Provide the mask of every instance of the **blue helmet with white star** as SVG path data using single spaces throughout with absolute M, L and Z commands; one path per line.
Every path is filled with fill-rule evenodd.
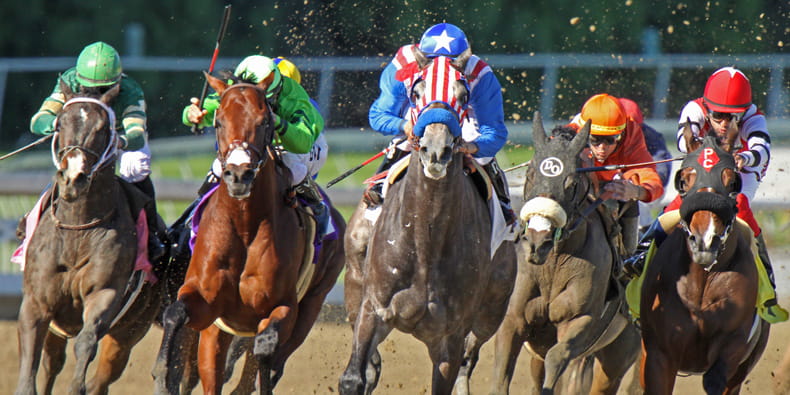
M 455 58 L 469 48 L 469 45 L 466 36 L 462 30 L 456 26 L 448 23 L 441 23 L 432 26 L 426 30 L 421 39 L 419 45 L 419 49 L 424 53 L 426 57 L 431 58 L 438 56 L 446 56 Z

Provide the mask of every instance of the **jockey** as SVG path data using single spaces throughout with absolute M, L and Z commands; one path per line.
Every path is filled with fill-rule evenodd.
M 419 50 L 428 58 L 444 56 L 454 59 L 471 50 L 464 32 L 453 24 L 441 23 L 427 28 L 417 46 L 412 44 L 401 47 L 379 77 L 380 94 L 369 110 L 369 121 L 372 128 L 385 135 L 396 136 L 390 146 L 394 147 L 406 137 L 412 137 L 414 124 L 407 118 L 409 106 L 409 87 L 404 82 L 420 70 L 412 50 Z M 501 203 L 503 213 L 508 224 L 512 224 L 517 219 L 510 205 L 509 193 L 504 173 L 498 166 L 494 156 L 506 142 L 508 132 L 505 126 L 501 87 L 491 68 L 476 55 L 471 55 L 463 72 L 470 86 L 467 120 L 463 124 L 463 137 L 465 141 L 462 151 L 471 155 L 482 165 L 491 179 Z M 406 143 L 389 151 L 376 173 L 382 172 L 403 156 L 408 148 Z M 365 200 L 370 205 L 381 204 L 381 184 L 372 184 L 365 192 Z
M 619 165 L 649 162 L 653 160 L 646 147 L 640 124 L 627 116 L 625 110 L 617 98 L 606 94 L 597 94 L 586 101 L 580 113 L 574 116 L 569 126 L 579 131 L 586 122 L 592 122 L 589 143 L 589 156 L 594 162 L 593 166 Z M 595 173 L 599 181 L 607 182 L 600 196 L 603 200 L 612 199 L 622 202 L 640 201 L 648 203 L 656 200 L 662 196 L 665 191 L 654 164 L 641 166 L 628 168 L 624 173 L 618 170 L 599 171 Z M 622 230 L 623 243 L 627 256 L 633 254 L 637 246 L 639 205 L 630 204 L 619 220 Z
M 765 174 L 770 160 L 770 138 L 765 117 L 753 102 L 750 82 L 743 72 L 733 67 L 724 67 L 714 72 L 707 80 L 703 96 L 688 102 L 681 111 L 677 141 L 678 151 L 687 152 L 686 142 L 683 137 L 683 124 L 690 122 L 694 136 L 700 138 L 710 133 L 714 133 L 718 139 L 723 140 L 730 129 L 737 131 L 741 146 L 735 154 L 735 159 L 741 180 L 741 193 L 737 195 L 737 217 L 746 222 L 753 231 L 757 244 L 757 253 L 756 261 L 760 261 L 765 270 L 758 270 L 760 277 L 760 293 L 767 295 L 762 306 L 757 306 L 765 312 L 763 318 L 772 323 L 788 320 L 788 313 L 777 303 L 773 270 L 768 256 L 764 238 L 750 207 L 750 202 L 754 197 L 761 181 Z M 682 201 L 678 195 L 665 209 L 663 214 L 650 226 L 640 242 L 640 251 L 626 262 L 637 275 L 645 265 L 646 250 L 654 240 L 659 245 L 679 222 L 681 217 L 677 214 Z
M 109 44 L 99 41 L 86 46 L 81 52 L 77 60 L 76 66 L 65 71 L 59 78 L 67 84 L 73 92 L 93 92 L 103 93 L 120 84 L 120 90 L 111 107 L 121 121 L 117 124 L 123 129 L 119 131 L 121 149 L 119 173 L 123 180 L 134 185 L 150 198 L 150 204 L 145 205 L 146 215 L 149 227 L 149 238 L 148 242 L 149 258 L 152 263 L 157 261 L 165 252 L 159 236 L 165 232 L 160 226 L 156 210 L 154 186 L 150 178 L 150 150 L 147 139 L 146 120 L 146 105 L 142 88 L 135 80 L 122 72 L 121 60 L 117 51 Z M 65 99 L 58 82 L 49 97 L 46 98 L 38 111 L 31 119 L 30 128 L 31 132 L 38 135 L 48 135 L 55 132 L 55 120 L 65 103 Z
M 252 55 L 244 59 L 235 69 L 234 76 L 256 83 L 268 78 L 274 79 L 267 89 L 267 99 L 272 106 L 275 126 L 279 142 L 284 150 L 282 157 L 283 161 L 292 173 L 291 187 L 293 192 L 304 199 L 312 207 L 318 226 L 317 234 L 323 235 L 328 226 L 329 211 L 314 178 L 327 160 L 328 146 L 323 133 L 324 119 L 306 92 L 292 76 L 300 80 L 301 76 L 298 70 L 291 62 L 282 58 L 278 60 L 258 55 Z M 197 124 L 202 127 L 211 126 L 214 120 L 214 114 L 219 105 L 219 94 L 213 93 L 204 100 L 202 111 L 198 106 L 198 98 L 191 98 L 191 104 L 184 109 L 182 120 L 185 125 Z M 220 161 L 215 158 L 212 168 L 213 175 L 217 180 L 222 173 Z
M 667 160 L 673 158 L 667 147 L 663 135 L 644 122 L 644 118 L 641 110 L 635 101 L 625 98 L 618 98 L 625 111 L 627 116 L 641 126 L 647 149 L 654 161 Z M 659 209 L 661 204 L 660 197 L 649 203 L 639 201 L 640 214 L 639 217 L 639 224 L 640 230 L 646 229 L 653 221 L 651 212 L 651 208 Z M 661 180 L 663 187 L 666 189 L 672 170 L 672 162 L 656 163 L 656 170 Z

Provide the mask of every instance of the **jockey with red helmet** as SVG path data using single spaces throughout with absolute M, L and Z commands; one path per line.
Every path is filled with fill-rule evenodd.
M 771 324 L 788 320 L 788 313 L 777 304 L 772 268 L 761 230 L 754 217 L 749 204 L 754 197 L 770 161 L 770 138 L 765 117 L 752 101 L 752 92 L 750 82 L 743 72 L 733 67 L 724 67 L 715 71 L 708 79 L 702 97 L 689 101 L 682 110 L 679 121 L 680 125 L 677 136 L 677 144 L 679 151 L 686 153 L 687 149 L 683 134 L 683 127 L 686 122 L 690 122 L 694 136 L 700 138 L 713 132 L 720 141 L 724 139 L 728 133 L 737 132 L 741 146 L 735 154 L 735 159 L 742 183 L 741 191 L 737 196 L 737 217 L 746 222 L 754 233 L 757 249 L 756 260 L 762 262 L 758 269 L 760 283 L 758 299 L 760 315 Z M 677 196 L 665 209 L 664 212 L 644 235 L 639 247 L 646 248 L 654 239 L 658 244 L 666 237 L 666 233 L 675 227 L 680 221 L 678 210 L 682 202 L 681 197 Z M 644 253 L 640 253 L 628 262 L 637 265 L 643 260 Z
M 467 80 L 470 88 L 467 118 L 463 126 L 464 150 L 482 164 L 493 181 L 507 221 L 511 224 L 516 218 L 511 208 L 507 184 L 502 170 L 498 168 L 494 156 L 506 143 L 508 132 L 504 123 L 503 102 L 500 83 L 489 65 L 472 53 L 467 38 L 463 31 L 455 25 L 447 23 L 440 23 L 427 28 L 417 45 L 411 44 L 401 47 L 382 73 L 379 80 L 380 94 L 369 110 L 369 121 L 372 128 L 385 135 L 397 136 L 392 142 L 402 140 L 402 136 L 412 137 L 413 122 L 406 118 L 410 104 L 408 91 L 410 87 L 404 83 L 420 70 L 413 51 L 418 50 L 427 58 L 444 56 L 455 60 L 462 56 L 468 56 L 464 70 L 460 70 Z M 377 172 L 385 171 L 398 159 L 404 155 L 403 151 L 391 150 Z M 381 200 L 379 185 L 375 185 L 365 193 L 369 204 L 378 204 Z M 400 149 L 408 149 L 403 144 Z

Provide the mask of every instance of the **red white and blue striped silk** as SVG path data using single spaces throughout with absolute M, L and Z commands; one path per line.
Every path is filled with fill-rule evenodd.
M 413 88 L 419 80 L 425 81 L 425 89 L 423 95 L 417 99 L 417 102 L 411 103 L 412 107 L 410 113 L 412 122 L 416 123 L 418 117 L 429 105 L 437 102 L 446 104 L 455 114 L 458 118 L 460 124 L 462 124 L 467 112 L 465 104 L 458 101 L 455 95 L 454 82 L 459 80 L 463 81 L 464 77 L 462 73 L 455 69 L 451 64 L 451 59 L 443 56 L 439 56 L 431 60 L 433 61 L 420 72 L 415 74 L 404 83 Z M 410 99 L 414 97 L 410 93 Z

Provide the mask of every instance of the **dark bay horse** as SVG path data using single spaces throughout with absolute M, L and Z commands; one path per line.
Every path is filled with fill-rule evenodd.
M 690 127 L 686 125 L 684 134 L 689 152 L 676 176 L 676 187 L 683 198 L 680 210 L 681 222 L 657 249 L 644 275 L 640 303 L 643 344 L 642 367 L 642 385 L 648 394 L 671 394 L 678 372 L 701 374 L 703 387 L 707 394 L 737 394 L 747 375 L 758 361 L 767 343 L 770 325 L 758 317 L 756 308 L 758 281 L 753 250 L 753 234 L 748 226 L 736 221 L 736 196 L 740 189 L 740 181 L 732 154 L 719 147 L 714 137 L 706 137 L 702 142 L 693 138 Z
M 67 338 L 75 336 L 74 349 L 76 364 L 69 393 L 107 393 L 110 384 L 119 378 L 126 365 L 132 348 L 147 332 L 159 311 L 161 295 L 157 285 L 143 281 L 142 272 L 134 276 L 137 282 L 131 282 L 137 251 L 135 224 L 127 199 L 114 173 L 118 139 L 115 129 L 115 115 L 109 104 L 118 95 L 119 85 L 102 94 L 72 92 L 62 80 L 59 87 L 67 100 L 58 116 L 52 148 L 53 160 L 57 169 L 48 207 L 41 214 L 39 223 L 29 242 L 23 276 L 23 297 L 18 320 L 20 367 L 17 394 L 36 394 L 36 379 L 39 363 L 44 360 L 44 392 L 51 394 L 56 376 L 64 367 Z M 86 372 L 101 343 L 95 375 L 86 386 Z M 125 290 L 132 284 L 139 286 L 138 291 L 126 295 Z
M 524 226 L 524 233 L 516 244 L 518 259 L 518 275 L 505 318 L 496 335 L 494 374 L 491 393 L 508 393 L 519 352 L 525 343 L 532 355 L 531 370 L 535 393 L 552 394 L 561 376 L 571 364 L 580 364 L 588 355 L 596 358 L 591 393 L 616 393 L 622 378 L 638 355 L 639 342 L 638 333 L 623 313 L 623 298 L 611 280 L 614 257 L 607 235 L 611 234 L 604 219 L 605 212 L 596 211 L 593 201 L 594 184 L 590 176 L 576 171 L 582 164 L 581 152 L 587 145 L 590 128 L 590 122 L 576 134 L 573 130 L 555 133 L 547 139 L 540 116 L 537 112 L 533 121 L 533 139 L 535 153 L 528 167 L 524 193 L 525 204 L 520 213 Z M 574 393 L 588 393 L 586 389 L 578 390 Z
M 311 253 L 313 239 L 309 231 L 312 221 L 308 214 L 289 205 L 290 172 L 282 163 L 275 146 L 275 134 L 271 109 L 264 96 L 270 79 L 255 85 L 239 80 L 229 86 L 224 80 L 205 74 L 208 82 L 221 98 L 215 121 L 218 145 L 218 155 L 223 166 L 221 182 L 203 212 L 190 264 L 176 302 L 168 307 L 163 317 L 164 335 L 154 371 L 157 392 L 178 393 L 181 372 L 176 364 L 180 357 L 179 338 L 188 337 L 189 328 L 200 331 L 198 369 L 204 393 L 217 394 L 221 392 L 226 354 L 232 337 L 230 333 L 254 337 L 254 355 L 259 363 L 260 393 L 271 393 L 282 373 L 286 360 L 304 340 L 315 322 L 327 294 L 334 285 L 344 263 L 342 239 L 345 223 L 338 211 L 331 209 L 339 239 L 324 239 L 314 263 Z
M 455 383 L 459 393 L 468 393 L 468 380 L 476 362 L 480 346 L 492 336 L 501 321 L 515 276 L 515 258 L 512 242 L 503 242 L 494 252 L 491 247 L 492 223 L 487 204 L 464 169 L 464 154 L 457 150 L 462 142 L 459 113 L 450 102 L 459 103 L 465 100 L 468 90 L 460 73 L 449 64 L 447 58 L 439 57 L 432 61 L 418 58 L 425 72 L 412 86 L 412 100 L 433 103 L 418 109 L 417 125 L 424 124 L 424 131 L 410 157 L 403 179 L 391 185 L 377 221 L 371 226 L 357 210 L 354 234 L 346 238 L 346 243 L 354 248 L 356 254 L 347 260 L 346 289 L 346 305 L 353 323 L 354 337 L 351 357 L 338 385 L 342 394 L 372 393 L 380 373 L 380 359 L 377 347 L 393 329 L 411 334 L 426 345 L 433 364 L 432 393 L 449 395 Z M 442 85 L 453 99 L 430 100 L 421 96 L 435 93 L 432 76 L 443 75 Z

